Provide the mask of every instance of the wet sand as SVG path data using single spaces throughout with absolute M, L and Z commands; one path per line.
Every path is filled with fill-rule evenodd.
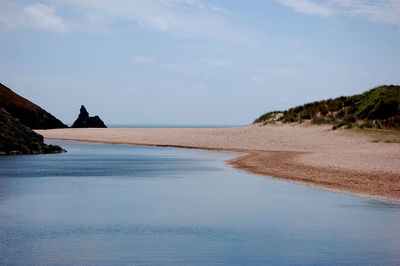
M 377 199 L 400 201 L 400 143 L 374 143 L 366 136 L 350 134 L 344 130 L 331 131 L 328 126 L 273 125 L 263 126 L 254 125 L 245 127 L 229 128 L 169 128 L 163 129 L 157 128 L 145 129 L 147 128 L 67 129 L 35 130 L 48 139 L 58 139 L 97 142 L 104 143 L 193 148 L 241 152 L 245 154 L 226 163 L 232 167 L 252 173 L 278 178 L 323 189 Z

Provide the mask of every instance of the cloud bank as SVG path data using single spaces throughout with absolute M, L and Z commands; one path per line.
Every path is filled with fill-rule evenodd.
M 27 0 L 20 1 L 2 0 L 0 4 L 0 28 L 27 28 L 56 33 L 63 33 L 71 31 L 89 31 L 93 29 L 106 29 L 118 23 L 131 23 L 144 30 L 154 31 L 172 35 L 183 38 L 203 38 L 211 40 L 235 42 L 236 43 L 247 42 L 248 36 L 226 20 L 229 12 L 217 6 L 198 0 L 115 0 L 51 0 L 34 3 Z M 56 10 L 69 10 L 61 15 Z

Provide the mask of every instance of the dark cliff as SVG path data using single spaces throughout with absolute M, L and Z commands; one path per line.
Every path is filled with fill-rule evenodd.
M 68 127 L 59 120 L 49 113 L 37 105 L 22 97 L 14 92 L 4 85 L 0 83 L 0 107 L 4 108 L 13 117 L 18 119 L 23 124 L 33 129 L 42 129 L 63 128 Z
M 4 108 L 0 108 L 0 155 L 32 154 L 49 153 L 53 153 L 66 152 L 61 147 L 54 145 L 49 145 L 45 144 L 41 135 L 36 133 L 16 119 L 8 112 Z

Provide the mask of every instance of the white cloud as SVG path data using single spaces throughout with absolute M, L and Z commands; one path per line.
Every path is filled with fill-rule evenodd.
M 55 7 L 53 6 L 37 3 L 32 4 L 23 6 L 19 5 L 15 5 L 5 2 L 0 5 L 1 9 L 0 14 L 0 25 L 10 28 L 28 28 L 35 29 L 57 33 L 64 33 L 68 31 L 67 27 L 63 21 L 60 16 L 57 15 Z
M 30 5 L 24 7 L 24 13 L 27 19 L 27 26 L 31 25 L 32 27 L 41 29 L 54 32 L 65 32 L 67 29 L 64 23 L 60 17 L 56 13 L 55 8 L 51 6 L 47 6 L 43 4 L 38 3 Z
M 107 0 L 52 0 L 52 3 L 58 5 L 75 9 L 77 13 L 86 14 L 86 21 L 82 17 L 79 24 L 79 17 L 73 19 L 76 25 L 75 29 L 79 31 L 82 26 L 88 27 L 86 23 L 90 23 L 91 19 L 97 22 L 102 21 L 104 26 L 111 25 L 114 23 L 125 22 L 135 23 L 143 29 L 157 31 L 185 38 L 204 38 L 221 41 L 228 41 L 238 43 L 248 43 L 250 38 L 242 31 L 238 29 L 233 25 L 227 22 L 223 9 L 207 4 L 199 0 L 115 0 L 111 1 Z
M 167 32 L 171 27 L 176 26 L 177 22 L 171 17 L 163 17 L 159 16 L 157 17 L 147 17 L 138 20 L 140 26 L 162 32 Z
M 299 13 L 318 15 L 327 17 L 328 16 L 332 16 L 335 12 L 336 11 L 327 5 L 322 3 L 315 3 L 310 0 L 277 0 L 286 6 L 293 8 L 296 12 L 301 12 Z
M 138 56 L 134 56 L 132 59 L 133 62 L 143 64 L 150 64 L 155 62 L 155 60 L 153 58 L 139 55 Z
M 36 4 L 30 0 L 15 1 L 11 0 L 0 0 L 0 27 L 15 28 L 28 28 L 58 33 L 62 33 L 70 31 L 89 31 L 98 32 L 107 31 L 108 27 L 120 23 L 128 23 L 135 24 L 145 30 L 157 31 L 184 38 L 200 38 L 212 40 L 246 44 L 251 42 L 248 34 L 228 22 L 228 13 L 223 9 L 200 0 L 99 0 L 42 0 Z M 60 16 L 56 10 L 68 10 L 68 15 Z
M 383 0 L 379 1 L 363 0 L 323 0 L 319 1 L 313 0 L 276 0 L 286 6 L 293 8 L 297 12 L 313 15 L 317 15 L 326 17 L 338 15 L 363 17 L 364 18 L 371 21 L 381 22 L 393 24 L 400 26 L 400 0 Z

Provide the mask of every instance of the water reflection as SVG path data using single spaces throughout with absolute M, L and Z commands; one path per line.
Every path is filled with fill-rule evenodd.
M 66 147 L 69 152 L 64 154 L 4 157 L 0 158 L 0 263 L 43 264 L 265 264 L 321 263 L 344 264 L 399 264 L 400 244 L 400 205 L 358 198 L 319 190 L 280 181 L 242 173 L 224 166 L 223 161 L 232 158 L 233 154 L 196 150 L 95 144 L 74 142 L 60 142 L 61 146 Z

